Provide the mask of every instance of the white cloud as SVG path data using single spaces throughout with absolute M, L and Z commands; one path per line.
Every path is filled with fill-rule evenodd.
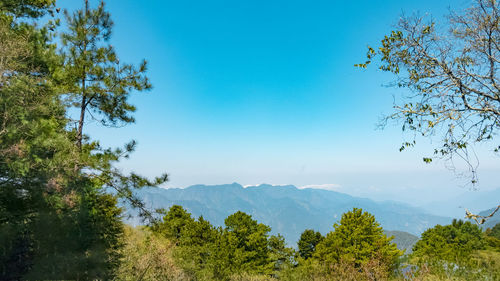
M 268 185 L 275 187 L 283 186 L 287 186 L 290 184 L 271 184 L 264 183 L 260 184 L 253 184 L 241 185 L 245 188 L 251 187 L 255 187 L 259 186 L 263 184 Z
M 312 185 L 308 185 L 297 187 L 300 189 L 312 188 L 313 189 L 321 189 L 326 190 L 337 191 L 341 190 L 342 186 L 338 184 L 310 184 Z

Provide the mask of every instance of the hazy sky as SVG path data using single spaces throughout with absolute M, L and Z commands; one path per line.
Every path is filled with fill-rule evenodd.
M 401 13 L 430 12 L 440 21 L 450 5 L 460 8 L 469 2 L 464 0 L 380 1 L 268 1 L 166 1 L 108 0 L 107 6 L 115 23 L 112 41 L 122 61 L 137 63 L 144 58 L 149 61 L 149 76 L 154 86 L 151 92 L 133 95 L 131 101 L 137 106 L 136 123 L 120 129 L 105 129 L 90 125 L 86 132 L 106 145 L 118 146 L 133 138 L 140 144 L 133 157 L 120 165 L 126 170 L 134 170 L 150 177 L 168 171 L 171 180 L 166 186 L 181 187 L 197 183 L 212 184 L 238 182 L 244 185 L 261 183 L 307 185 L 325 185 L 348 193 L 382 199 L 397 199 L 409 202 L 434 200 L 452 192 L 464 192 L 460 187 L 464 182 L 445 169 L 443 163 L 424 165 L 421 159 L 432 152 L 429 142 L 423 139 L 415 150 L 400 153 L 398 149 L 405 137 L 398 126 L 391 126 L 383 130 L 376 130 L 376 124 L 382 114 L 391 112 L 393 97 L 400 90 L 381 86 L 394 78 L 373 68 L 366 70 L 355 69 L 352 64 L 364 62 L 367 44 L 376 45 L 397 21 Z M 481 160 L 480 189 L 499 188 L 500 158 L 479 149 Z M 59 1 L 58 6 L 71 9 L 82 6 L 83 1 Z

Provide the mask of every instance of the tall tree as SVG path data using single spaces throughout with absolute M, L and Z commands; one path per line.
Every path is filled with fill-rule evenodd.
M 135 122 L 132 114 L 135 110 L 134 106 L 128 103 L 128 98 L 133 90 L 141 91 L 152 89 L 146 74 L 146 60 L 137 67 L 133 65 L 121 63 L 113 47 L 109 42 L 111 35 L 113 23 L 103 1 L 94 9 L 89 6 L 89 1 L 85 0 L 85 7 L 72 13 L 64 11 L 67 24 L 67 31 L 61 34 L 62 47 L 63 67 L 57 78 L 61 85 L 65 100 L 65 105 L 69 108 L 76 107 L 79 112 L 79 117 L 76 121 L 75 143 L 82 153 L 81 162 L 75 164 L 75 170 L 82 170 L 86 168 L 85 173 L 104 187 L 113 189 L 118 197 L 125 199 L 133 207 L 139 209 L 141 216 L 150 221 L 154 219 L 152 212 L 146 208 L 141 200 L 134 194 L 134 190 L 146 186 L 154 186 L 164 183 L 168 179 L 166 174 L 156 178 L 152 181 L 133 173 L 126 175 L 114 167 L 115 163 L 129 156 L 135 148 L 137 142 L 131 141 L 122 149 L 106 149 L 101 147 L 98 141 L 85 141 L 84 129 L 88 115 L 97 120 L 106 126 L 114 126 Z
M 29 22 L 23 22 L 21 18 L 30 16 L 35 18 L 47 12 L 53 1 L 9 1 L 1 3 L 0 12 L 0 82 L 0 254 L 0 280 L 19 280 L 31 267 L 36 254 L 33 246 L 41 237 L 34 235 L 34 223 L 43 219 L 41 214 L 54 211 L 63 205 L 64 200 L 69 198 L 71 191 L 67 188 L 61 188 L 67 181 L 67 176 L 75 174 L 67 167 L 75 158 L 76 154 L 69 135 L 65 129 L 67 124 L 64 108 L 58 98 L 58 94 L 54 85 L 51 71 L 58 60 L 54 46 L 50 43 L 51 35 L 46 25 L 40 28 Z
M 38 26 L 37 21 L 41 15 L 52 11 L 54 0 L 27 0 L 23 1 L 1 1 L 0 6 L 0 82 L 0 280 L 42 279 L 111 279 L 119 258 L 118 250 L 121 246 L 122 223 L 120 219 L 121 211 L 117 206 L 116 196 L 106 194 L 110 187 L 115 189 L 118 196 L 126 199 L 135 206 L 142 207 L 143 203 L 133 195 L 132 189 L 164 182 L 167 175 L 158 178 L 152 182 L 135 174 L 124 175 L 114 168 L 115 163 L 132 151 L 133 143 L 124 149 L 102 149 L 97 142 L 78 141 L 77 133 L 68 129 L 68 104 L 62 101 L 73 82 L 74 67 L 63 57 L 57 54 L 52 32 L 53 24 Z M 113 73 L 113 69 L 101 68 L 102 77 L 108 77 L 107 71 Z M 126 98 L 121 97 L 115 106 L 120 106 Z M 109 111 L 113 112 L 114 103 L 109 103 Z
M 68 31 L 62 34 L 62 41 L 64 48 L 65 65 L 64 78 L 67 82 L 67 88 L 69 103 L 79 109 L 79 117 L 77 121 L 76 140 L 78 146 L 82 147 L 83 131 L 87 113 L 106 126 L 114 126 L 135 121 L 130 113 L 135 111 L 135 107 L 128 103 L 128 97 L 133 90 L 141 91 L 151 89 L 151 85 L 145 75 L 146 69 L 146 61 L 142 62 L 138 67 L 128 64 L 121 63 L 113 47 L 109 42 L 111 35 L 113 24 L 103 2 L 95 9 L 91 9 L 87 0 L 85 0 L 85 8 L 71 13 L 65 11 L 66 20 L 68 24 Z
M 497 137 L 500 130 L 500 77 L 498 72 L 500 65 L 500 3 L 496 0 L 474 0 L 471 6 L 465 11 L 451 13 L 448 18 L 448 25 L 439 26 L 432 18 L 416 16 L 410 17 L 402 17 L 395 29 L 381 41 L 380 47 L 376 48 L 368 47 L 367 62 L 355 66 L 365 68 L 374 61 L 379 62 L 379 69 L 397 75 L 397 79 L 391 85 L 405 89 L 401 98 L 396 100 L 394 107 L 395 111 L 384 119 L 383 125 L 390 120 L 402 121 L 402 130 L 415 132 L 413 140 L 403 143 L 400 150 L 416 145 L 416 134 L 428 137 L 439 135 L 441 139 L 440 145 L 434 149 L 434 156 L 422 158 L 427 163 L 432 162 L 433 158 L 444 158 L 452 163 L 451 167 L 455 170 L 454 159 L 458 157 L 467 164 L 470 175 L 470 181 L 473 186 L 478 182 L 477 171 L 479 162 L 473 150 L 475 144 L 485 143 L 497 154 L 500 150 L 500 144 Z M 467 213 L 468 217 L 484 222 L 483 217 L 473 214 Z

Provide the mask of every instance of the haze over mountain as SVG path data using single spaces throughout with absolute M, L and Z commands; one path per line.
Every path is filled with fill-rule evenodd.
M 478 213 L 484 210 L 497 206 L 500 202 L 498 201 L 500 197 L 500 189 L 487 190 L 483 190 L 458 190 L 457 194 L 451 194 L 445 201 L 443 199 L 422 205 L 421 207 L 433 214 L 453 217 L 463 219 L 465 214 L 465 208 L 474 213 Z
M 384 202 L 377 202 L 369 199 L 356 197 L 334 191 L 309 188 L 299 189 L 293 185 L 275 186 L 266 184 L 244 187 L 237 183 L 221 185 L 194 185 L 184 189 L 174 188 L 148 188 L 140 191 L 139 196 L 143 198 L 148 206 L 154 208 L 168 208 L 175 204 L 181 205 L 196 217 L 201 215 L 216 226 L 224 225 L 224 219 L 229 215 L 237 211 L 244 211 L 260 222 L 271 226 L 273 234 L 281 233 L 290 245 L 295 245 L 302 232 L 306 229 L 315 229 L 324 234 L 333 229 L 333 224 L 338 221 L 343 213 L 350 210 L 354 207 L 361 208 L 373 214 L 385 230 L 397 230 L 419 235 L 428 228 L 438 224 L 448 224 L 451 218 L 427 214 L 424 210 L 405 204 L 390 201 Z M 135 218 L 128 222 L 136 225 L 140 222 Z

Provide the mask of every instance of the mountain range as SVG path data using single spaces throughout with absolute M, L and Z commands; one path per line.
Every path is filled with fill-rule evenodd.
M 150 208 L 168 208 L 175 204 L 182 206 L 195 217 L 202 216 L 216 226 L 224 226 L 224 218 L 237 211 L 242 211 L 251 215 L 254 219 L 271 227 L 271 234 L 281 233 L 289 245 L 294 246 L 305 229 L 313 229 L 325 234 L 333 229 L 333 224 L 339 221 L 343 213 L 348 211 L 355 207 L 360 208 L 373 214 L 384 230 L 401 231 L 418 236 L 427 229 L 437 224 L 448 224 L 452 220 L 448 217 L 428 214 L 422 209 L 405 204 L 391 201 L 383 202 L 377 202 L 369 199 L 356 197 L 334 191 L 308 188 L 300 189 L 292 185 L 286 185 L 278 186 L 265 184 L 245 187 L 237 183 L 219 185 L 196 185 L 185 188 L 147 188 L 139 190 L 138 194 Z M 129 224 L 136 225 L 141 223 L 132 211 L 128 210 L 131 217 L 128 221 Z

